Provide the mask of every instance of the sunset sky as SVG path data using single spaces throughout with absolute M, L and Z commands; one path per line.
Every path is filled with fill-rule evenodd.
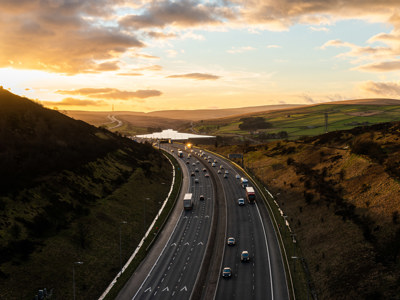
M 0 85 L 16 94 L 39 100 L 46 106 L 66 110 L 111 110 L 112 105 L 118 110 L 149 111 L 171 109 L 206 109 L 281 104 L 310 104 L 337 100 L 365 98 L 400 98 L 400 0 L 246 0 L 214 0 L 205 1 L 180 0 L 174 1 L 128 0 L 0 0 Z

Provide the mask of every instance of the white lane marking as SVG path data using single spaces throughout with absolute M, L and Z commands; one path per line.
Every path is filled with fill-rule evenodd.
M 261 216 L 257 203 L 256 206 L 259 217 L 262 227 L 264 234 L 266 247 L 267 249 L 268 262 L 269 266 L 271 288 L 271 299 L 273 300 L 274 298 L 273 285 L 273 281 L 272 272 L 270 256 L 268 242 L 267 243 L 267 238 L 265 229 Z
M 150 293 L 151 291 L 151 287 L 147 288 L 144 292 L 145 293 L 149 291 Z
M 179 291 L 184 291 L 182 290 L 187 291 L 187 287 L 185 286 Z
M 165 291 L 169 291 L 169 288 L 167 287 L 163 289 L 162 292 Z

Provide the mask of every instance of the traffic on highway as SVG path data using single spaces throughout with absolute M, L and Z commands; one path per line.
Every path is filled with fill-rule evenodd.
M 290 299 L 286 281 L 285 269 L 275 231 L 261 195 L 244 173 L 222 157 L 197 149 L 181 149 L 174 145 L 168 145 L 163 148 L 175 156 L 184 171 L 184 183 L 180 199 L 175 208 L 179 215 L 166 243 L 142 282 L 129 298 L 134 299 L 209 299 L 211 295 L 205 296 L 204 290 L 212 290 L 213 299 L 235 298 L 240 299 Z M 221 236 L 213 237 L 223 242 L 219 244 L 221 256 L 214 254 L 214 260 L 204 262 L 212 228 L 212 220 L 216 217 L 224 221 L 219 226 Z M 203 268 L 209 272 L 207 279 L 199 277 L 204 263 L 214 265 L 218 272 L 217 277 L 213 277 L 211 268 Z M 216 202 L 216 190 L 223 195 L 221 202 Z M 217 203 L 219 215 L 214 216 Z M 202 287 L 195 293 L 195 286 Z M 125 299 L 122 295 L 116 299 Z M 131 282 L 135 280 L 133 275 Z

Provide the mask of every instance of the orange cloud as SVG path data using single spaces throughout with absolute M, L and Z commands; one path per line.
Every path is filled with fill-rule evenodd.
M 368 81 L 361 86 L 362 89 L 372 94 L 380 96 L 391 97 L 400 97 L 400 83 L 398 82 L 376 82 Z
M 188 73 L 190 74 L 172 75 L 166 77 L 169 78 L 183 78 L 199 80 L 216 80 L 220 78 L 220 76 L 212 75 L 213 74 L 195 73 Z
M 400 70 L 400 60 L 396 60 L 394 61 L 389 61 L 379 62 L 368 64 L 363 65 L 356 68 L 356 69 L 364 71 L 377 72 L 385 72 L 396 71 Z
M 82 100 L 74 98 L 66 98 L 61 101 L 57 102 L 47 101 L 42 101 L 41 103 L 45 104 L 43 105 L 52 106 L 56 105 L 59 106 L 99 106 L 104 104 L 104 102 L 102 101 Z
M 76 90 L 58 90 L 57 93 L 61 94 L 78 95 L 82 95 L 90 98 L 103 99 L 124 100 L 128 100 L 136 98 L 140 98 L 141 99 L 158 96 L 162 95 L 162 92 L 157 90 L 148 90 L 126 91 L 122 91 L 117 89 L 109 88 L 84 88 Z
M 113 27 L 108 27 L 92 20 L 110 17 L 113 5 L 112 1 L 102 0 L 75 1 L 69 4 L 64 1 L 2 1 L 0 13 L 0 41 L 1 45 L 0 58 L 0 67 L 9 67 L 25 69 L 33 69 L 66 74 L 72 74 L 119 69 L 114 59 L 133 48 L 145 47 L 144 43 L 140 41 L 131 33 L 126 33 Z

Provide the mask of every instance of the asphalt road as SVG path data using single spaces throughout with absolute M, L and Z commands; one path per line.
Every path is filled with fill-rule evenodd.
M 215 299 L 289 299 L 284 268 L 280 250 L 276 235 L 265 206 L 262 202 L 260 194 L 256 191 L 256 196 L 257 200 L 255 204 L 249 204 L 246 199 L 245 189 L 241 187 L 240 180 L 235 177 L 236 174 L 243 175 L 226 161 L 211 154 L 207 154 L 207 162 L 210 155 L 211 161 L 218 160 L 214 169 L 223 185 L 226 202 L 227 212 L 227 226 L 225 240 L 229 237 L 234 237 L 236 241 L 236 245 L 232 246 L 225 245 L 223 261 L 222 260 L 220 271 L 225 267 L 230 267 L 232 270 L 232 278 L 220 278 L 215 296 Z M 243 250 L 248 250 L 250 257 L 250 262 L 241 262 L 240 256 Z M 238 206 L 238 198 L 245 198 L 245 206 Z M 228 177 L 224 179 L 223 174 L 226 170 L 229 172 Z M 222 174 L 218 174 L 217 170 L 222 170 Z M 224 168 L 220 169 L 221 163 Z M 252 186 L 251 181 L 249 186 Z
M 182 167 L 187 169 L 185 177 L 190 181 L 186 191 L 193 194 L 194 206 L 192 211 L 183 211 L 183 202 L 177 204 L 181 210 L 181 214 L 171 235 L 160 255 L 145 279 L 131 299 L 188 299 L 191 297 L 195 283 L 201 267 L 209 237 L 213 214 L 213 209 L 214 193 L 211 178 L 205 177 L 205 173 L 202 170 L 204 166 L 195 158 L 187 158 L 187 153 L 185 153 L 185 158 L 178 158 L 184 163 Z M 199 200 L 200 195 L 204 195 L 205 200 Z M 195 178 L 199 179 L 199 183 L 195 183 Z M 196 176 L 190 176 L 191 172 Z M 194 171 L 198 168 L 199 172 Z
M 188 160 L 186 151 L 184 158 L 178 158 L 185 175 L 181 200 L 185 192 L 193 192 L 194 206 L 193 211 L 184 211 L 181 201 L 177 205 L 167 224 L 147 257 L 118 296 L 117 299 L 226 299 L 230 298 L 243 299 L 289 299 L 284 268 L 278 241 L 267 210 L 256 189 L 257 202 L 251 205 L 245 201 L 245 206 L 238 206 L 237 198 L 245 198 L 245 191 L 240 184 L 240 180 L 235 178 L 235 174 L 243 175 L 228 162 L 207 152 L 206 158 L 194 155 Z M 221 278 L 222 267 L 231 266 L 233 273 L 232 279 Z M 240 262 L 240 255 L 243 250 L 249 251 L 251 261 L 244 263 Z M 207 171 L 217 179 L 216 184 L 213 188 L 211 177 L 206 179 L 203 164 L 207 165 Z M 236 239 L 236 246 L 226 246 L 226 239 L 231 236 Z M 211 223 L 217 221 L 217 229 L 210 238 Z M 215 158 L 217 160 L 216 167 L 210 167 Z M 198 199 L 202 193 L 205 197 L 204 202 Z M 216 173 L 222 163 L 222 174 Z M 229 173 L 225 179 L 223 174 L 226 169 Z M 205 255 L 207 243 L 209 247 L 208 254 Z M 214 208 L 219 211 L 214 217 Z M 195 177 L 199 179 L 199 183 L 194 182 Z M 208 163 L 208 155 L 212 159 Z M 200 172 L 194 172 L 197 167 Z M 190 176 L 193 171 L 196 176 Z M 176 147 L 173 154 L 177 154 Z

